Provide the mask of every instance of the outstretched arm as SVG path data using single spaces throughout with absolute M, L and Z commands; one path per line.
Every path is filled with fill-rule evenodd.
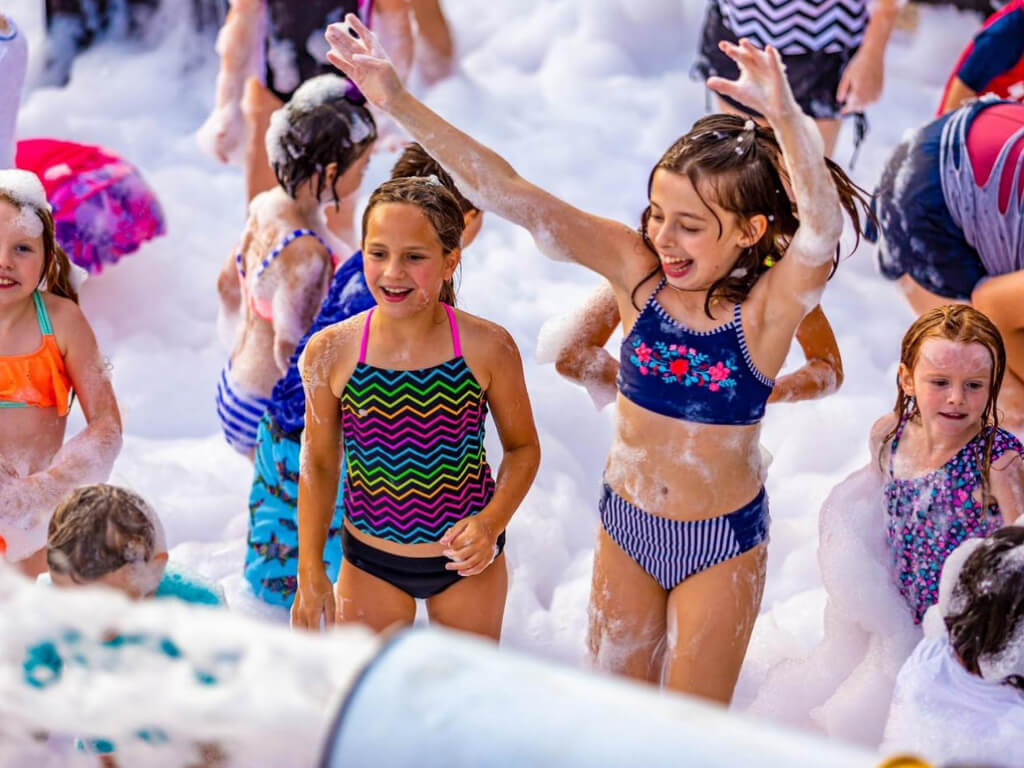
M 832 327 L 819 304 L 801 322 L 796 333 L 797 340 L 803 350 L 806 360 L 805 364 L 792 373 L 778 378 L 768 402 L 794 402 L 824 397 L 837 391 L 842 383 L 844 375 L 841 356 Z
M 637 232 L 619 223 L 584 213 L 525 180 L 500 156 L 448 123 L 420 102 L 405 89 L 379 41 L 355 16 L 350 14 L 345 23 L 328 26 L 327 38 L 332 48 L 327 57 L 356 84 L 369 101 L 390 114 L 447 170 L 455 176 L 459 189 L 483 209 L 492 211 L 530 231 L 541 250 L 553 258 L 569 258 L 603 275 L 618 288 L 628 289 L 651 269 L 653 257 L 645 248 Z
M 839 195 L 825 160 L 823 142 L 814 122 L 800 110 L 787 81 L 779 52 L 771 46 L 761 51 L 744 38 L 738 46 L 722 41 L 720 48 L 738 63 L 742 75 L 735 82 L 716 77 L 708 79 L 708 86 L 756 110 L 765 116 L 781 148 L 800 222 L 784 257 L 754 287 L 767 295 L 763 312 L 762 336 L 785 352 L 799 322 L 819 301 L 830 272 L 843 224 Z
M 615 399 L 619 366 L 618 360 L 605 349 L 605 345 L 620 321 L 618 306 L 612 288 L 605 282 L 572 315 L 568 331 L 556 356 L 555 367 L 559 374 L 585 388 L 597 408 L 601 409 Z

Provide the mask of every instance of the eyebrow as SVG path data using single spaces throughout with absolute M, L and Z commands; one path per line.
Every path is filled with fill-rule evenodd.
M 681 211 L 677 212 L 673 212 L 674 214 L 684 218 L 689 218 L 701 221 L 705 221 L 705 218 L 697 214 L 687 211 Z M 650 203 L 652 207 L 655 207 L 664 212 L 663 207 L 652 199 Z

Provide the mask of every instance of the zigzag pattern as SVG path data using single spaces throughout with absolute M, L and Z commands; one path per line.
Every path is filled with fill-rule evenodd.
M 720 0 L 723 16 L 730 30 L 738 37 L 748 37 L 762 46 L 771 44 L 787 55 L 801 54 L 818 51 L 830 52 L 855 48 L 861 44 L 868 19 L 867 4 L 861 0 L 732 0 Z
M 483 444 L 487 409 L 485 395 L 461 356 L 440 365 L 416 371 L 401 371 L 376 368 L 358 363 L 341 397 L 342 419 L 346 455 L 345 516 L 359 531 L 401 543 L 435 542 L 456 522 L 483 509 L 493 495 L 494 485 Z

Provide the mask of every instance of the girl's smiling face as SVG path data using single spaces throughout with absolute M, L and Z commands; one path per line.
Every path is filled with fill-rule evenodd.
M 32 209 L 26 206 L 18 206 L 0 198 L 0 303 L 10 303 L 23 300 L 31 296 L 41 280 L 45 258 L 42 222 Z
M 750 236 L 739 224 L 738 217 L 717 205 L 705 195 L 703 200 L 688 176 L 659 168 L 654 173 L 651 184 L 650 213 L 647 224 L 647 233 L 656 250 L 668 283 L 674 287 L 685 290 L 705 290 L 718 280 L 727 276 L 734 267 L 742 250 L 754 243 Z
M 369 213 L 363 246 L 364 262 L 364 275 L 367 285 L 382 311 L 403 315 L 410 314 L 431 306 L 438 301 L 443 284 L 452 278 L 460 256 L 458 250 L 446 253 L 431 222 L 419 207 L 412 203 L 378 203 Z
M 973 432 L 977 430 L 990 397 L 993 362 L 990 352 L 984 345 L 976 342 L 966 344 L 942 338 L 928 338 L 922 342 L 917 360 L 912 371 L 901 363 L 899 375 L 902 388 L 909 395 L 914 396 L 924 424 L 940 433 L 958 435 L 962 432 Z

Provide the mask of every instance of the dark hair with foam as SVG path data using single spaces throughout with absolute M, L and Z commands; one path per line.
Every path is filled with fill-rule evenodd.
M 432 158 L 418 143 L 413 143 L 407 146 L 392 169 L 391 179 L 434 176 L 453 194 L 463 214 L 480 210 L 461 194 L 452 178 L 437 161 Z
M 373 117 L 365 107 L 346 99 L 347 81 L 335 75 L 321 75 L 306 82 L 295 93 L 290 101 L 273 115 L 266 137 L 268 157 L 279 184 L 293 199 L 301 185 L 317 176 L 316 195 L 319 199 L 329 186 L 334 202 L 338 202 L 336 186 L 338 180 L 369 148 L 377 138 L 377 130 Z M 326 178 L 325 169 L 334 162 L 338 169 L 330 179 Z
M 460 247 L 465 222 L 462 210 L 452 192 L 436 178 L 411 177 L 392 179 L 380 185 L 371 195 L 362 217 L 362 237 L 364 248 L 370 214 L 377 205 L 388 203 L 402 203 L 417 206 L 431 224 L 439 240 L 444 254 L 449 254 Z M 456 299 L 454 279 L 444 282 L 440 296 L 441 302 L 454 306 Z
M 651 172 L 648 183 L 648 198 L 651 193 L 655 173 L 660 170 L 686 176 L 706 206 L 711 201 L 739 218 L 741 225 L 758 213 L 768 218 L 766 233 L 756 243 L 742 252 L 728 275 L 716 281 L 708 290 L 704 308 L 709 317 L 712 299 L 718 298 L 735 303 L 743 302 L 759 278 L 769 267 L 766 262 L 782 260 L 799 224 L 798 212 L 787 194 L 788 176 L 782 151 L 771 128 L 758 126 L 746 118 L 728 114 L 714 114 L 699 119 L 690 131 L 675 142 L 665 153 Z M 866 193 L 851 181 L 838 165 L 826 158 L 825 162 L 839 195 L 840 203 L 852 221 L 859 245 L 862 215 L 871 217 Z M 647 232 L 652 208 L 649 203 L 641 217 L 640 235 L 653 254 L 657 252 Z M 633 290 L 633 299 L 641 285 L 661 270 L 660 262 Z M 724 226 L 712 209 L 721 236 Z M 833 269 L 838 265 L 839 249 L 837 245 Z
M 140 496 L 126 489 L 104 483 L 79 488 L 71 492 L 61 501 L 48 525 L 47 562 L 52 571 L 67 575 L 77 582 L 91 582 L 115 571 L 128 563 L 149 561 L 155 553 L 157 535 L 153 520 L 156 514 Z
M 1019 550 L 1024 544 L 1024 526 L 1006 526 L 980 542 L 963 564 L 952 592 L 950 609 L 944 619 L 952 647 L 966 669 L 976 675 L 981 675 L 980 662 L 985 658 L 995 657 L 1005 651 L 1013 639 L 1020 636 L 1024 619 L 1024 552 Z M 1024 689 L 1024 669 L 1020 674 L 1011 675 L 1002 682 Z
M 78 296 L 71 282 L 71 261 L 56 239 L 53 215 L 48 208 L 41 208 L 16 198 L 0 188 L 0 200 L 19 208 L 23 206 L 30 208 L 37 216 L 43 225 L 42 240 L 44 255 L 43 267 L 39 281 L 40 286 L 45 282 L 46 290 L 55 295 L 70 299 L 77 303 Z

